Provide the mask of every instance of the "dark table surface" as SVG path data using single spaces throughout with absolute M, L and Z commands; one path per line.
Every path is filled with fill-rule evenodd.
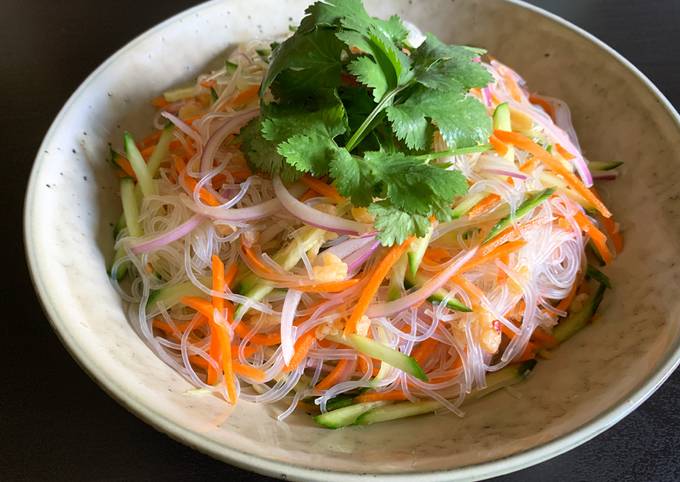
M 9 216 L 0 228 L 5 266 L 11 267 L 0 279 L 2 355 L 0 398 L 0 479 L 7 480 L 220 480 L 263 480 L 267 478 L 233 468 L 176 443 L 143 423 L 112 400 L 75 364 L 52 331 L 35 296 L 24 261 L 21 241 L 22 201 L 29 172 L 40 141 L 61 106 L 85 77 L 111 54 L 141 32 L 195 3 L 189 0 L 165 0 L 161 1 L 119 0 L 114 2 L 30 0 L 1 0 L 0 5 L 0 147 L 4 153 L 0 206 Z M 498 479 L 509 481 L 578 480 L 627 480 L 680 481 L 680 416 L 676 406 L 680 397 L 680 373 L 676 373 L 642 406 L 610 430 L 578 448 L 542 464 Z M 618 50 L 651 78 L 677 108 L 680 104 L 680 0 L 533 0 L 537 4 L 581 26 Z

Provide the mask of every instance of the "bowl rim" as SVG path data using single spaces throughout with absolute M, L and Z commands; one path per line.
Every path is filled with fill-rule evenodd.
M 66 324 L 50 295 L 50 290 L 41 277 L 40 264 L 36 251 L 31 222 L 40 170 L 45 160 L 44 150 L 60 127 L 66 114 L 93 81 L 127 52 L 169 25 L 191 16 L 201 10 L 213 7 L 224 0 L 211 0 L 180 12 L 140 34 L 111 55 L 82 82 L 59 111 L 41 143 L 31 170 L 24 201 L 23 224 L 24 247 L 31 279 L 43 309 L 56 335 L 72 357 L 89 377 L 110 396 L 126 409 L 145 422 L 173 439 L 212 457 L 244 469 L 275 477 L 302 480 L 323 480 L 335 482 L 370 478 L 379 481 L 405 481 L 417 478 L 425 482 L 447 480 L 477 480 L 509 473 L 540 463 L 566 452 L 590 440 L 611 427 L 633 411 L 658 389 L 680 363 L 680 342 L 657 364 L 651 377 L 640 383 L 623 397 L 619 404 L 604 411 L 592 420 L 557 438 L 539 446 L 502 458 L 452 469 L 412 472 L 404 474 L 388 473 L 355 473 L 325 470 L 276 461 L 226 447 L 192 432 L 153 410 L 151 406 L 135 398 L 113 379 L 106 376 L 100 366 L 88 365 L 88 361 L 79 351 L 79 346 L 65 328 Z M 644 74 L 618 52 L 590 33 L 553 13 L 520 0 L 499 0 L 504 3 L 536 13 L 568 29 L 607 53 L 635 76 L 653 94 L 680 129 L 680 116 L 670 102 Z

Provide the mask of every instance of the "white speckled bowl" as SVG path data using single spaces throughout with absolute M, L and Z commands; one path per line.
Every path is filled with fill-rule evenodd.
M 270 408 L 241 403 L 227 420 L 225 404 L 218 399 L 184 395 L 189 386 L 150 352 L 127 324 L 121 301 L 106 279 L 105 262 L 112 252 L 111 223 L 119 213 L 117 182 L 105 162 L 107 141 L 119 138 L 123 127 L 142 134 L 149 130 L 151 111 L 147 101 L 164 89 L 193 77 L 229 46 L 241 40 L 283 32 L 301 16 L 307 1 L 237 0 L 203 4 L 169 20 L 133 41 L 97 69 L 69 100 L 49 130 L 35 162 L 27 194 L 25 220 L 27 254 L 36 287 L 55 330 L 76 359 L 104 389 L 141 418 L 180 441 L 227 462 L 270 475 L 307 480 L 354 480 L 368 474 L 379 479 L 461 480 L 483 478 L 528 466 L 559 454 L 595 436 L 629 413 L 658 387 L 678 363 L 680 315 L 680 134 L 678 116 L 656 88 L 630 64 L 590 35 L 538 9 L 505 0 L 470 0 L 414 2 L 404 0 L 368 1 L 370 11 L 383 16 L 396 12 L 446 40 L 483 46 L 524 74 L 532 89 L 568 100 L 589 159 L 626 161 L 624 175 L 605 195 L 625 228 L 627 247 L 610 271 L 617 289 L 607 295 L 598 322 L 567 343 L 552 360 L 541 362 L 529 380 L 516 388 L 521 399 L 500 392 L 470 407 L 464 420 L 451 416 L 428 416 L 374 426 L 331 431 L 316 428 L 305 415 L 291 417 L 288 424 L 275 422 Z

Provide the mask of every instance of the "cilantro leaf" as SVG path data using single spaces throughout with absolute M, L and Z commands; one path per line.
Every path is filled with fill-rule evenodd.
M 343 45 L 331 30 L 314 30 L 307 33 L 297 33 L 277 47 L 272 54 L 272 59 L 260 89 L 261 97 L 276 80 L 277 84 L 275 90 L 278 97 L 285 93 L 289 95 L 296 93 L 305 93 L 318 88 L 333 88 L 339 86 L 342 67 L 340 60 Z
M 393 206 L 408 213 L 426 216 L 433 214 L 446 219 L 450 217 L 449 210 L 454 198 L 463 194 L 467 191 L 467 183 L 465 178 L 460 172 L 452 170 L 446 170 L 436 165 L 428 164 L 417 158 L 400 152 L 393 153 L 379 152 L 366 152 L 364 158 L 366 163 L 373 172 L 375 177 L 381 180 L 384 185 L 384 197 L 388 199 Z
M 348 66 L 349 72 L 356 76 L 357 80 L 373 90 L 373 97 L 375 102 L 379 102 L 389 88 L 388 81 L 382 68 L 367 56 L 360 56 L 351 62 Z
M 374 24 L 378 26 L 382 31 L 385 34 L 395 43 L 399 45 L 405 42 L 409 34 L 409 32 L 401 20 L 397 15 L 392 15 L 386 20 L 374 18 Z
M 477 99 L 468 96 L 462 91 L 451 90 L 447 91 L 432 90 L 421 87 L 416 87 L 413 93 L 402 103 L 387 107 L 387 115 L 398 138 L 406 143 L 410 149 L 423 149 L 429 146 L 432 138 L 428 119 L 438 128 L 447 144 L 451 148 L 467 147 L 486 142 L 491 132 L 491 120 L 487 113 L 485 108 Z
M 366 30 L 373 21 L 366 11 L 361 0 L 326 0 L 319 1 L 309 6 L 305 11 L 307 15 L 302 21 L 299 30 L 304 32 L 312 30 L 318 26 L 331 27 L 343 27 L 351 30 L 362 31 Z
M 414 52 L 412 57 L 416 79 L 419 83 L 433 89 L 450 89 L 459 90 L 486 86 L 492 79 L 491 75 L 481 64 L 472 61 L 480 54 L 466 47 L 445 44 L 428 32 L 425 40 Z
M 260 118 L 255 118 L 242 128 L 239 135 L 242 147 L 241 148 L 249 164 L 254 171 L 261 171 L 271 175 L 279 174 L 285 183 L 295 182 L 302 174 L 287 162 L 277 151 L 277 145 L 263 137 L 261 132 L 262 124 Z
M 375 185 L 375 180 L 373 174 L 366 163 L 361 159 L 353 156 L 345 149 L 343 148 L 336 151 L 330 165 L 330 174 L 335 180 L 335 185 L 340 194 L 351 199 L 352 203 L 356 206 L 368 206 L 372 201 Z
M 286 161 L 300 171 L 307 172 L 319 176 L 325 176 L 328 172 L 330 159 L 334 156 L 337 146 L 329 136 L 322 132 L 312 132 L 308 134 L 296 134 L 278 145 L 277 152 L 286 158 Z
M 374 225 L 379 231 L 377 238 L 384 246 L 389 246 L 403 243 L 410 235 L 414 234 L 418 237 L 422 237 L 426 235 L 430 226 L 430 222 L 426 216 L 415 214 L 410 214 L 400 210 L 389 203 L 389 201 L 379 201 L 381 202 L 371 204 L 368 209 L 370 214 L 375 217 Z

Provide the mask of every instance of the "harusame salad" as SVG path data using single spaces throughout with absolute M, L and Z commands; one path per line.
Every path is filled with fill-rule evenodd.
M 590 322 L 610 282 L 596 266 L 608 264 L 623 247 L 619 227 L 593 187 L 593 179 L 613 180 L 618 163 L 590 162 L 583 157 L 565 102 L 531 93 L 520 75 L 479 48 L 445 44 L 394 17 L 384 21 L 368 16 L 359 0 L 329 0 L 311 5 L 299 27 L 283 43 L 254 41 L 237 46 L 221 69 L 200 76 L 194 85 L 168 92 L 152 101 L 158 110 L 152 135 L 138 141 L 126 133 L 122 150 L 110 153 L 120 177 L 123 214 L 116 228 L 116 256 L 110 270 L 114 284 L 129 305 L 134 328 L 159 357 L 201 391 L 222 397 L 229 402 L 280 403 L 282 420 L 298 408 L 313 415 L 319 424 L 332 428 L 385 421 L 440 410 L 462 414 L 461 404 L 523 379 L 540 359 Z

